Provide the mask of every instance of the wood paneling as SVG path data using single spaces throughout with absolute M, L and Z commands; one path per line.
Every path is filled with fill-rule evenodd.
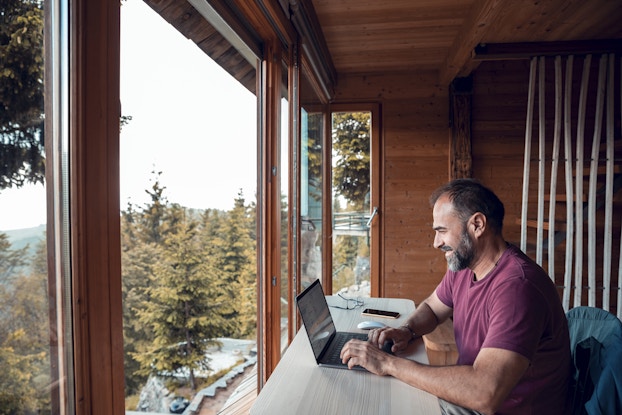
M 481 65 L 474 74 L 473 127 L 473 155 L 474 175 L 495 190 L 505 205 L 506 213 L 504 232 L 506 239 L 518 245 L 520 238 L 520 226 L 518 220 L 521 214 L 521 196 L 524 143 L 524 130 L 526 121 L 527 95 L 527 78 L 529 71 L 529 61 L 513 61 L 509 62 L 487 62 Z M 528 210 L 530 218 L 536 218 L 536 197 L 537 149 L 533 146 L 537 139 L 537 125 L 534 125 L 532 149 L 531 185 Z M 586 127 L 586 155 L 591 151 L 595 105 L 593 99 L 588 99 Z M 572 132 L 572 142 L 576 141 L 576 111 L 579 92 L 580 72 L 575 70 L 573 77 Z M 547 100 L 546 116 L 547 120 L 546 127 L 548 139 L 545 147 L 548 161 L 551 157 L 553 118 L 552 98 Z M 565 242 L 555 247 L 555 259 L 561 259 L 561 264 L 555 266 L 555 279 L 558 286 L 563 285 L 563 260 L 565 256 Z M 611 230 L 615 253 L 619 253 L 619 215 L 614 215 L 614 222 Z M 602 290 L 602 253 L 599 247 L 596 254 L 597 273 L 597 290 Z M 559 193 L 564 191 L 564 168 L 562 162 L 559 167 L 557 188 Z M 559 219 L 565 219 L 565 201 L 558 201 L 555 216 Z M 598 59 L 593 59 L 590 84 L 596 85 Z M 614 255 L 613 261 L 612 280 L 617 281 L 617 266 L 620 255 Z M 602 241 L 604 224 L 600 220 L 597 224 L 598 241 Z M 536 229 L 528 229 L 528 245 L 535 241 Z M 587 286 L 587 254 L 584 252 L 584 281 Z M 614 197 L 615 211 L 622 198 L 619 191 Z M 550 165 L 546 172 L 546 195 L 549 190 Z M 542 266 L 548 270 L 547 256 L 545 252 Z M 619 137 L 620 126 L 617 122 L 615 137 Z M 547 83 L 552 82 L 553 76 L 547 73 Z M 611 305 L 616 304 L 615 295 L 611 295 Z M 548 218 L 548 200 L 544 209 Z M 560 151 L 560 158 L 564 160 L 563 147 Z M 537 119 L 537 108 L 534 108 L 534 120 Z M 528 251 L 529 255 L 535 259 L 535 253 Z M 583 246 L 587 246 L 587 236 Z M 619 106 L 615 113 L 619 114 Z M 583 194 L 587 194 L 586 186 Z
M 357 73 L 369 75 L 396 71 L 431 70 L 436 72 L 441 85 L 446 86 L 457 76 L 467 76 L 479 63 L 473 61 L 472 51 L 479 43 L 522 42 L 545 42 L 571 40 L 622 38 L 622 9 L 618 1 L 598 0 L 570 2 L 563 0 L 536 1 L 528 0 L 395 0 L 391 1 L 329 0 L 308 0 L 313 3 L 338 75 Z
M 341 78 L 336 91 L 336 97 L 355 96 L 357 100 L 382 103 L 382 152 L 383 156 L 382 201 L 382 223 L 384 234 L 382 249 L 381 291 L 385 297 L 398 297 L 414 299 L 417 304 L 430 294 L 443 275 L 445 268 L 445 260 L 441 253 L 433 249 L 432 212 L 428 200 L 430 193 L 438 186 L 447 181 L 448 140 L 447 89 L 437 86 L 435 72 L 423 71 L 411 74 L 398 73 L 381 76 L 350 76 Z
M 445 59 L 447 50 L 452 44 L 456 35 L 464 23 L 464 17 L 471 6 L 472 0 L 446 1 L 412 1 L 408 0 L 390 1 L 350 1 L 312 0 L 338 73 L 371 73 L 389 70 L 407 70 L 415 67 L 421 69 L 437 69 L 440 62 Z

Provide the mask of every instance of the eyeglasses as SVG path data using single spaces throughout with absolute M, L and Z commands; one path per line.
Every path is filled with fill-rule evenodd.
M 346 301 L 346 305 L 345 306 L 333 305 L 332 307 L 338 308 L 340 309 L 351 310 L 360 307 L 362 307 L 364 304 L 363 300 L 359 297 L 355 298 L 348 298 L 339 293 L 338 296 L 342 299 Z

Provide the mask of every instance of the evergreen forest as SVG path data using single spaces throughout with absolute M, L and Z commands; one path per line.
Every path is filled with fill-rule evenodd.
M 241 191 L 235 199 L 233 209 L 226 211 L 209 209 L 202 211 L 192 210 L 167 201 L 157 174 L 149 191 L 150 202 L 141 207 L 130 205 L 121 213 L 123 311 L 126 395 L 137 394 L 150 375 L 169 376 L 182 375 L 190 389 L 197 390 L 196 373 L 210 370 L 207 349 L 218 344 L 218 338 L 256 339 L 256 248 L 255 205 L 245 201 Z M 32 254 L 29 245 L 14 249 L 5 233 L 0 234 L 0 364 L 4 374 L 0 379 L 0 415 L 23 413 L 50 414 L 50 345 L 46 247 L 43 237 Z
M 228 211 L 213 210 L 195 211 L 167 201 L 157 174 L 149 191 L 150 203 L 139 209 L 130 204 L 122 213 L 122 275 L 123 287 L 126 395 L 137 393 L 150 374 L 163 376 L 184 375 L 191 390 L 196 390 L 197 384 L 196 374 L 210 369 L 210 363 L 206 355 L 208 348 L 216 345 L 219 337 L 230 337 L 240 339 L 256 339 L 256 232 L 254 203 L 247 204 L 240 192 L 234 202 L 234 207 Z

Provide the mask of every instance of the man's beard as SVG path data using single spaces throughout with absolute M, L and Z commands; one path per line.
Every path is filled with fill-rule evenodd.
M 448 268 L 454 272 L 462 270 L 468 267 L 471 263 L 475 254 L 473 247 L 473 242 L 465 228 L 461 236 L 459 244 L 455 249 L 450 247 L 444 247 L 443 251 L 453 251 L 453 254 L 447 257 Z

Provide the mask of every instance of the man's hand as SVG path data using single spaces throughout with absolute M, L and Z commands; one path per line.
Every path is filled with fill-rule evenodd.
M 342 349 L 340 356 L 344 364 L 347 364 L 350 369 L 357 365 L 362 367 L 375 374 L 383 376 L 387 374 L 387 363 L 395 357 L 390 355 L 383 351 L 375 344 L 370 341 L 363 341 L 354 339 L 346 343 Z
M 412 337 L 412 332 L 404 327 L 397 328 L 387 327 L 371 330 L 368 334 L 368 341 L 382 349 L 384 344 L 390 340 L 393 344 L 391 351 L 394 353 L 406 349 Z

